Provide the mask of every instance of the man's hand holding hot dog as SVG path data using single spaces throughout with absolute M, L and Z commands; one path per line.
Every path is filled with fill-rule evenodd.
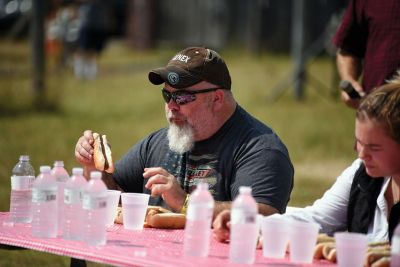
M 148 180 L 145 186 L 147 189 L 151 190 L 151 194 L 153 197 L 161 195 L 163 199 L 168 205 L 169 207 L 178 212 L 181 210 L 184 204 L 187 194 L 181 187 L 175 176 L 174 176 L 169 173 L 164 169 L 160 167 L 154 167 L 150 168 L 145 168 L 144 170 L 143 177 Z
M 90 130 L 85 130 L 83 134 L 79 139 L 76 145 L 75 150 L 75 156 L 77 161 L 83 166 L 84 166 L 85 170 L 87 169 L 89 172 L 96 169 L 95 167 L 94 158 L 94 141 L 93 132 Z
M 101 135 L 97 133 L 94 133 L 90 130 L 85 130 L 83 134 L 79 139 L 76 145 L 75 150 L 75 155 L 77 160 L 84 168 L 84 176 L 89 179 L 91 171 L 97 170 L 103 172 L 103 180 L 106 184 L 109 189 L 116 189 L 120 190 L 119 186 L 115 182 L 111 174 L 114 170 L 114 166 L 111 154 L 111 151 L 105 135 Z
M 150 191 L 152 196 L 162 196 L 162 197 L 169 207 L 179 212 L 182 208 L 186 198 L 187 194 L 181 187 L 176 178 L 161 167 L 156 167 L 152 168 L 144 168 L 143 178 L 148 179 L 146 186 Z M 75 149 L 75 155 L 77 160 L 84 168 L 85 177 L 89 178 L 91 171 L 97 170 L 94 158 L 95 150 L 95 139 L 96 133 L 90 130 L 86 130 L 77 142 Z M 112 175 L 108 175 L 104 171 L 103 178 L 104 179 L 110 189 L 110 180 L 113 180 L 112 177 L 105 179 L 104 178 Z M 112 188 L 118 187 L 114 181 Z

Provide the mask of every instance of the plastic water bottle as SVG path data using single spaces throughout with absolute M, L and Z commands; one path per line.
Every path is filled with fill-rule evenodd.
M 62 161 L 56 161 L 55 160 L 53 169 L 51 170 L 51 174 L 52 174 L 57 184 L 58 190 L 58 227 L 59 233 L 62 229 L 63 224 L 64 204 L 64 188 L 65 184 L 69 178 L 69 174 L 68 173 L 64 167 L 64 162 Z
M 184 236 L 184 255 L 189 256 L 206 257 L 208 256 L 211 233 L 211 227 L 214 205 L 214 200 L 209 191 L 208 190 L 208 184 L 204 183 L 199 183 L 194 191 L 189 197 Z
M 11 183 L 10 208 L 10 213 L 12 223 L 30 223 L 32 219 L 31 205 L 32 193 L 32 186 L 35 176 L 34 169 L 30 163 L 28 155 L 21 155 L 18 162 L 12 170 Z
M 82 238 L 83 226 L 83 208 L 82 206 L 83 190 L 87 182 L 83 175 L 83 168 L 73 168 L 71 178 L 65 183 L 64 192 L 64 207 L 63 214 L 64 212 L 62 227 L 62 235 L 64 239 L 74 240 L 78 240 Z
M 392 237 L 391 244 L 391 259 L 390 266 L 392 266 L 396 267 L 400 266 L 400 222 L 396 227 Z
M 232 204 L 231 219 L 230 246 L 229 256 L 231 263 L 244 264 L 250 264 L 254 263 L 255 258 L 256 244 L 259 231 L 259 226 L 257 222 L 258 206 L 251 194 L 251 187 L 245 187 L 243 186 L 239 188 L 239 194 Z
M 57 190 L 57 186 L 56 182 L 54 178 L 51 174 L 51 170 L 50 166 L 40 166 L 40 175 L 38 176 L 33 184 L 32 195 L 32 213 L 33 217 L 32 222 L 32 235 L 36 237 L 45 238 L 53 238 L 57 237 L 58 224 L 58 220 L 57 213 L 58 215 Z
M 107 187 L 101 179 L 101 172 L 93 171 L 90 176 L 90 180 L 84 188 L 83 195 L 83 199 L 84 221 L 83 240 L 87 243 L 93 245 L 106 245 L 106 230 L 107 208 Z

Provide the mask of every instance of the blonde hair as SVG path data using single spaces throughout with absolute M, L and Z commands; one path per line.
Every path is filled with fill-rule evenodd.
M 356 118 L 361 121 L 367 119 L 374 120 L 382 125 L 387 130 L 389 135 L 397 142 L 400 143 L 400 79 L 396 79 L 395 81 L 377 88 L 363 99 L 356 113 Z
M 396 84 L 400 84 L 400 69 L 399 69 L 391 80 L 388 81 L 388 83 Z

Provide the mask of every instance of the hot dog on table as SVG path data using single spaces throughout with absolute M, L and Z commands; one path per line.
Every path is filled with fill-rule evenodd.
M 182 229 L 185 227 L 186 217 L 184 214 L 178 213 L 174 213 L 162 207 L 158 206 L 148 206 L 145 218 L 144 227 L 156 228 L 165 229 Z M 117 211 L 117 215 L 114 222 L 116 223 L 123 224 L 122 208 L 118 206 Z

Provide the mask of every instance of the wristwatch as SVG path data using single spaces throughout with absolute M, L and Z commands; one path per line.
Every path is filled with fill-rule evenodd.
M 190 194 L 187 194 L 184 202 L 182 207 L 180 211 L 181 214 L 186 214 L 188 205 L 188 202 Z

